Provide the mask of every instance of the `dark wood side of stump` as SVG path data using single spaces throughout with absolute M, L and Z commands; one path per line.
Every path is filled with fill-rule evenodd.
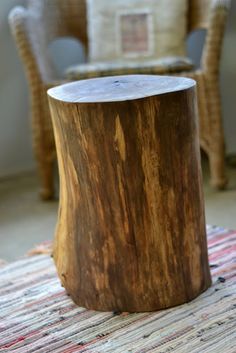
M 126 311 L 132 312 L 156 310 L 188 302 L 209 287 L 211 282 L 208 262 L 201 173 L 195 98 L 195 88 L 190 88 L 182 91 L 128 101 L 99 103 L 66 103 L 50 98 L 60 171 L 60 205 L 54 252 L 54 258 L 61 281 L 74 301 L 79 305 L 90 309 Z

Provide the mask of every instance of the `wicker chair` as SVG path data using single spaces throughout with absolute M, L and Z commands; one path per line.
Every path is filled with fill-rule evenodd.
M 58 84 L 54 70 L 47 53 L 48 44 L 56 38 L 68 36 L 79 39 L 87 51 L 88 45 L 86 14 L 86 0 L 28 0 L 28 8 L 17 7 L 12 10 L 9 17 L 10 24 L 26 71 L 30 88 L 33 138 L 34 149 L 42 184 L 41 198 L 46 199 L 52 198 L 54 193 L 53 172 L 53 162 L 56 157 L 53 132 L 46 94 L 47 89 Z M 198 84 L 198 97 L 200 121 L 200 139 L 201 147 L 209 157 L 212 185 L 219 189 L 224 188 L 227 182 L 225 175 L 225 168 L 224 164 L 225 154 L 224 137 L 221 113 L 221 104 L 219 86 L 219 68 L 222 43 L 229 4 L 229 0 L 189 0 L 189 33 L 197 29 L 207 29 L 207 34 L 202 57 L 201 69 L 197 70 L 186 71 L 180 74 L 195 79 Z M 162 68 L 159 73 L 164 73 Z

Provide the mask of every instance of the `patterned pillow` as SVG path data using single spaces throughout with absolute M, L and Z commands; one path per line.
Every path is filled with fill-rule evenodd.
M 168 56 L 186 56 L 185 43 L 187 24 L 187 20 L 188 0 L 103 0 L 87 0 L 88 20 L 89 46 L 89 56 L 90 62 L 108 61 L 117 60 L 127 60 L 134 59 L 139 60 L 153 59 Z

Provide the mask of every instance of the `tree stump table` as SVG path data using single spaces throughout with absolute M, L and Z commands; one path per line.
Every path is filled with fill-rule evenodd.
M 60 279 L 69 294 L 78 305 L 94 310 L 140 312 L 167 308 L 190 301 L 210 286 L 211 282 L 208 261 L 200 160 L 200 154 L 195 96 L 195 81 L 183 78 L 145 75 L 135 75 L 101 78 L 74 82 L 50 89 L 48 93 L 54 128 L 59 165 L 60 181 L 60 199 L 59 214 L 54 247 L 54 258 Z

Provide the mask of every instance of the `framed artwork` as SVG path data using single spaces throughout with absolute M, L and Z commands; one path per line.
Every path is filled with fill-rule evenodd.
M 135 10 L 128 12 L 119 12 L 116 14 L 117 36 L 117 42 L 119 54 L 122 56 L 127 57 L 152 56 L 154 48 L 153 43 L 153 18 L 151 12 L 148 10 L 144 10 L 136 11 Z
M 89 54 L 90 62 L 133 60 L 140 61 L 150 59 L 155 59 L 167 56 L 185 56 L 185 40 L 186 36 L 188 0 L 114 0 L 87 0 L 88 25 L 89 43 Z

